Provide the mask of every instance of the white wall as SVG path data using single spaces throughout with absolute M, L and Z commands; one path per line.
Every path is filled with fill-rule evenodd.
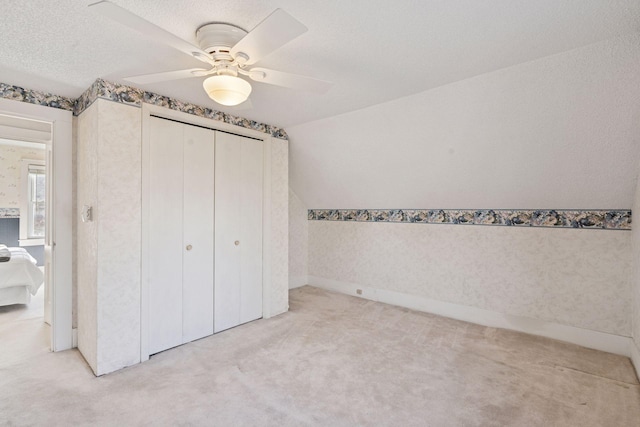
M 20 208 L 21 194 L 23 189 L 23 185 L 21 181 L 21 175 L 22 159 L 39 160 L 44 160 L 45 156 L 44 144 L 41 149 L 7 145 L 2 144 L 0 148 L 0 208 Z
M 632 317 L 632 334 L 633 340 L 631 350 L 632 360 L 639 378 L 640 376 L 640 175 L 637 176 L 636 183 L 635 196 L 632 211 L 632 221 L 634 225 L 632 229 L 632 254 L 633 268 L 631 281 L 632 293 L 630 297 L 633 304 Z
M 291 188 L 308 208 L 319 209 L 630 209 L 633 203 L 640 148 L 640 34 L 636 33 L 503 69 L 346 114 L 288 128 L 291 144 Z M 391 302 L 423 301 L 415 306 L 473 321 L 489 317 L 495 325 L 528 331 L 627 354 L 632 328 L 632 232 L 624 231 L 558 229 L 324 221 L 309 221 L 308 283 L 352 293 L 361 288 L 364 296 Z
M 628 337 L 631 333 L 631 232 L 619 231 L 442 225 L 309 221 L 309 272 L 311 285 L 318 278 L 348 283 L 487 310 L 507 315 L 536 319 L 548 322 Z
M 634 185 L 640 151 L 640 35 L 634 34 L 492 72 L 358 111 L 289 128 L 291 159 L 291 187 L 311 209 L 483 209 L 629 209 L 632 204 Z
M 72 250 L 72 323 L 73 329 L 77 329 L 77 301 L 78 299 L 77 294 L 78 272 L 77 256 L 78 250 L 77 244 L 78 240 L 78 211 L 77 207 L 78 189 L 78 117 L 74 116 L 72 119 L 72 208 L 72 241 L 74 242 Z M 85 132 L 87 127 L 85 123 Z M 77 337 L 75 343 L 77 346 Z
M 307 276 L 308 272 L 308 215 L 307 208 L 296 194 L 289 188 L 289 289 L 299 287 L 308 284 Z
M 141 109 L 100 99 L 96 101 L 99 113 L 98 176 L 98 200 L 94 208 L 95 220 L 98 226 L 98 262 L 97 266 L 98 328 L 98 375 L 116 370 L 140 362 L 140 294 L 141 280 L 140 276 L 141 248 Z M 85 203 L 79 200 L 80 207 Z
M 140 362 L 140 331 L 141 183 L 141 113 L 139 108 L 98 99 L 78 117 L 78 136 L 77 205 L 92 206 L 93 221 L 78 224 L 77 280 L 78 347 L 96 374 L 100 375 Z
M 97 318 L 98 314 L 97 305 L 97 267 L 98 249 L 97 221 L 77 224 L 76 234 L 77 238 L 76 243 L 76 303 L 78 342 L 78 347 L 93 371 L 97 373 Z M 76 157 L 77 161 L 76 176 L 76 200 L 78 205 L 96 206 L 98 199 L 98 160 L 97 156 L 98 138 L 98 105 L 96 101 L 77 118 L 77 126 Z
M 269 316 L 274 316 L 287 311 L 289 306 L 288 300 L 289 250 L 288 226 L 289 222 L 288 212 L 288 204 L 289 172 L 288 168 L 289 158 L 289 141 L 280 139 L 271 138 L 269 154 L 271 179 L 270 185 L 271 195 L 270 228 L 262 238 L 268 238 L 270 245 L 270 261 L 266 267 L 270 272 L 270 280 L 266 290 L 269 294 L 269 303 L 270 309 Z

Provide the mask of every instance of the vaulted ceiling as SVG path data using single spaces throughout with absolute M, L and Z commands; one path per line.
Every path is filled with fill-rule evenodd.
M 512 65 L 582 46 L 637 30 L 640 19 L 640 2 L 593 0 L 568 1 L 548 0 L 452 0 L 348 0 L 182 0 L 112 0 L 117 4 L 196 45 L 195 30 L 203 24 L 214 21 L 231 23 L 250 30 L 275 9 L 281 7 L 306 25 L 310 30 L 260 62 L 261 66 L 315 77 L 334 82 L 332 90 L 325 95 L 316 95 L 255 83 L 252 110 L 242 110 L 241 115 L 264 122 L 285 127 L 355 110 Z M 0 80 L 75 98 L 98 77 L 122 83 L 125 76 L 202 66 L 200 62 L 94 13 L 86 6 L 95 0 L 6 0 L 1 15 Z M 202 91 L 202 78 L 149 85 L 150 90 L 202 105 L 217 107 Z
M 338 208 L 553 209 L 630 209 L 633 203 L 640 154 L 640 34 L 605 41 L 446 85 L 414 95 L 341 115 L 287 128 L 291 142 L 290 182 L 294 190 L 310 208 Z
M 516 154 L 531 149 L 535 119 L 544 129 L 544 144 L 565 144 L 566 157 L 557 159 L 558 165 L 581 171 L 578 178 L 567 177 L 569 184 L 560 182 L 550 191 L 560 200 L 589 176 L 598 183 L 608 180 L 603 171 L 615 169 L 620 156 L 626 159 L 616 173 L 635 178 L 636 166 L 626 157 L 638 155 L 636 129 L 630 118 L 612 129 L 617 146 L 605 141 L 607 132 L 586 134 L 589 144 L 581 145 L 574 131 L 587 128 L 593 117 L 607 118 L 631 104 L 636 92 L 621 89 L 638 82 L 632 77 L 615 82 L 607 73 L 626 76 L 634 62 L 617 51 L 617 44 L 606 45 L 597 53 L 549 63 L 554 69 L 539 95 L 528 82 L 547 71 L 544 58 L 612 40 L 624 40 L 640 30 L 640 2 L 599 0 L 386 0 L 182 0 L 112 0 L 119 5 L 195 44 L 195 29 L 208 22 L 227 22 L 250 30 L 279 6 L 309 27 L 309 31 L 261 61 L 259 66 L 320 78 L 335 83 L 325 96 L 254 83 L 251 109 L 222 107 L 210 101 L 201 88 L 203 78 L 153 84 L 144 89 L 286 128 L 291 134 L 292 186 L 313 207 L 461 207 L 539 207 L 539 197 L 526 200 L 515 196 L 518 192 L 504 183 L 506 177 L 526 169 L 534 178 L 550 168 L 551 159 L 521 158 Z M 198 61 L 94 13 L 87 6 L 93 0 L 5 0 L 0 20 L 2 39 L 0 46 L 0 81 L 76 98 L 98 77 L 126 84 L 122 77 L 201 66 Z M 357 178 L 382 176 L 399 177 L 405 187 L 411 182 L 438 189 L 421 198 L 415 189 L 406 197 L 392 184 L 379 185 L 377 195 L 362 196 L 359 187 L 348 187 L 350 194 L 338 196 L 334 189 Z M 416 163 L 416 155 L 406 161 L 376 147 L 393 146 L 394 123 L 402 122 L 402 136 L 424 132 L 421 114 L 439 115 L 444 107 L 452 109 L 431 127 L 437 133 L 394 146 L 420 155 L 427 163 Z M 444 179 L 454 171 L 481 183 L 500 181 L 513 196 L 479 203 L 458 178 Z M 485 133 L 483 141 L 493 137 L 484 127 L 499 129 L 501 108 L 513 127 L 526 121 L 520 131 L 507 132 L 493 139 L 496 157 L 475 156 L 457 163 L 456 157 L 484 147 L 472 136 Z M 590 190 L 580 189 L 580 200 L 563 199 L 568 203 L 610 208 L 627 207 L 632 184 L 628 184 L 616 200 L 598 196 L 609 189 L 605 184 Z M 501 72 L 534 61 L 529 81 L 526 66 L 519 77 L 508 77 L 521 86 L 454 86 L 459 82 Z M 597 100 L 575 107 L 583 90 L 605 95 L 609 88 L 619 94 L 620 104 L 607 97 L 614 108 L 600 116 Z M 498 103 L 482 122 L 482 110 L 461 112 L 458 121 L 446 121 L 464 107 L 483 109 L 481 98 Z M 573 120 L 570 126 L 550 125 L 543 106 L 566 113 L 565 120 Z M 603 72 L 590 81 L 588 68 L 603 63 Z M 519 104 L 515 94 L 519 91 L 539 99 Z M 572 85 L 574 70 L 582 76 L 582 85 Z M 629 56 L 637 55 L 628 42 L 621 42 Z M 612 69 L 605 69 L 609 53 L 615 56 Z M 554 90 L 555 84 L 568 84 L 567 93 Z M 384 128 L 386 132 L 371 134 L 371 127 Z M 367 162 L 357 162 L 356 157 L 364 152 Z M 581 154 L 586 147 L 595 155 L 591 157 Z M 473 90 L 487 90 L 485 97 Z M 593 168 L 592 161 L 606 166 Z M 423 170 L 433 166 L 431 175 Z M 565 111 L 557 106 L 565 101 Z

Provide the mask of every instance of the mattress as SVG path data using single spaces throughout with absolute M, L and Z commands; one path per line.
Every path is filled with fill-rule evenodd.
M 11 259 L 7 262 L 0 262 L 0 289 L 9 288 L 19 286 L 25 286 L 33 296 L 44 282 L 44 276 L 42 272 L 37 266 L 37 262 L 25 249 L 21 248 L 9 247 L 8 249 L 11 253 Z

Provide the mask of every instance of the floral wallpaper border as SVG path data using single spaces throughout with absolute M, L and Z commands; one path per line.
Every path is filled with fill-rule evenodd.
M 71 111 L 74 111 L 75 100 L 69 98 L 48 93 L 41 92 L 7 84 L 0 82 L 0 98 L 18 101 L 60 109 Z
M 98 98 L 104 99 L 139 107 L 144 103 L 152 104 L 241 127 L 258 131 L 268 134 L 275 138 L 289 140 L 284 129 L 274 126 L 235 116 L 219 111 L 178 100 L 132 87 L 106 81 L 102 79 L 97 79 L 77 100 L 27 89 L 17 86 L 0 83 L 0 98 L 8 99 L 72 111 L 75 116 L 80 114 Z
M 184 102 L 165 96 L 132 87 L 97 79 L 88 90 L 84 92 L 76 102 L 73 115 L 79 115 L 98 98 L 140 107 L 144 103 L 155 105 L 190 114 L 265 133 L 277 138 L 287 140 L 288 137 L 284 129 L 274 126 L 235 116 L 219 111 L 189 103 Z
M 18 218 L 20 217 L 19 208 L 0 208 L 0 219 L 7 218 Z
M 330 210 L 310 209 L 308 213 L 308 220 L 410 223 L 478 225 L 529 227 L 574 228 L 620 230 L 631 230 L 631 218 L 632 212 L 628 210 L 504 210 L 482 209 L 478 210 L 408 209 L 334 209 Z

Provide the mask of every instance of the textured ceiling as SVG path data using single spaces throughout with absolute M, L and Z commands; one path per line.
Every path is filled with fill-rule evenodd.
M 184 0 L 113 0 L 119 5 L 195 44 L 195 29 L 206 22 L 217 21 L 232 23 L 250 30 L 277 7 L 283 8 L 307 26 L 310 31 L 260 62 L 260 66 L 334 81 L 334 86 L 326 95 L 316 95 L 255 83 L 251 110 L 222 108 L 208 99 L 201 88 L 201 78 L 150 85 L 145 88 L 161 94 L 230 112 L 267 123 L 287 127 L 360 109 L 481 74 L 636 31 L 640 28 L 640 1 L 571 0 L 445 0 L 440 1 L 412 0 L 315 0 Z M 0 81 L 76 98 L 98 77 L 122 83 L 125 76 L 202 66 L 199 62 L 93 13 L 86 6 L 93 1 L 66 0 L 4 0 L 0 17 L 2 40 L 0 47 Z
M 376 208 L 475 209 L 630 209 L 633 203 L 640 152 L 640 35 L 636 33 L 474 77 L 400 99 L 342 115 L 287 128 L 290 139 L 290 185 L 309 208 L 340 209 Z
M 309 31 L 261 61 L 260 66 L 334 81 L 334 87 L 323 96 L 253 82 L 252 109 L 220 107 L 204 95 L 201 78 L 147 85 L 144 89 L 286 128 L 290 136 L 290 184 L 310 208 L 631 208 L 640 151 L 640 1 L 604 0 L 284 0 L 112 0 L 119 5 L 195 44 L 195 29 L 210 21 L 228 22 L 249 30 L 280 6 L 308 27 Z M 94 13 L 86 6 L 94 0 L 3 0 L 0 21 L 0 82 L 77 98 L 97 77 L 125 84 L 122 77 L 201 66 L 200 62 Z

